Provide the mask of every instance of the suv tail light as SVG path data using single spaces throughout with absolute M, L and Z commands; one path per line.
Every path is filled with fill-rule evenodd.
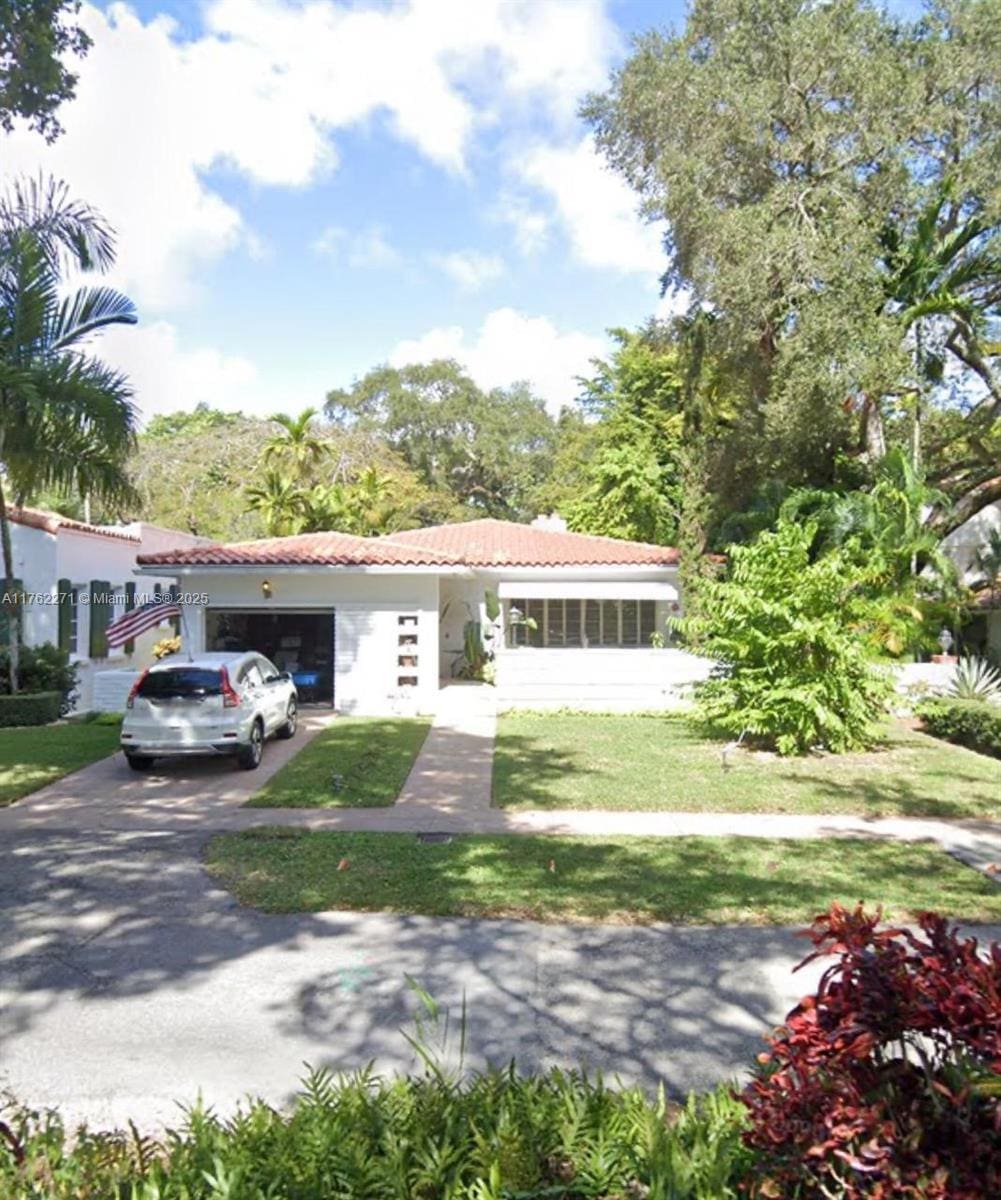
M 126 707 L 131 710 L 134 706 L 134 701 L 143 682 L 149 673 L 149 668 L 145 668 L 136 679 L 129 692 L 126 703 Z
M 231 684 L 227 669 L 224 666 L 221 670 L 221 689 L 224 707 L 239 707 L 241 702 L 240 697 Z

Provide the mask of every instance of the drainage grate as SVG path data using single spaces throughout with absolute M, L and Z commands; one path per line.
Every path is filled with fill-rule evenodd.
M 417 838 L 418 842 L 426 844 L 450 844 L 453 840 L 453 835 L 448 833 L 440 832 L 423 832 L 417 834 Z

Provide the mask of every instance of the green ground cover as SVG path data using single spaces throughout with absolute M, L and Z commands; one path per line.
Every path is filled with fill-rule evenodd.
M 428 718 L 384 718 L 338 717 L 267 782 L 247 803 L 248 807 L 274 808 L 349 807 L 378 807 L 393 805 L 431 726 Z
M 244 903 L 273 913 L 341 909 L 561 921 L 644 923 L 657 921 L 700 924 L 796 924 L 808 922 L 834 900 L 883 905 L 892 919 L 930 908 L 970 921 L 1001 921 L 1001 887 L 930 845 L 856 840 L 798 841 L 733 838 L 599 838 L 528 836 L 461 836 L 448 843 L 424 843 L 412 834 L 317 832 L 265 826 L 215 837 L 207 848 L 207 869 Z
M 722 756 L 726 740 L 710 738 L 679 716 L 543 713 L 507 713 L 500 717 L 494 767 L 493 802 L 498 807 L 831 814 L 854 814 L 870 816 L 1001 817 L 1001 765 L 998 761 L 896 725 L 886 730 L 880 744 L 870 752 L 790 758 L 741 750 Z

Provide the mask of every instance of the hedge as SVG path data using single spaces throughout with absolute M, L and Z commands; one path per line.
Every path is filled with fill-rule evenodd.
M 929 701 L 918 709 L 926 732 L 984 754 L 1001 758 L 1001 707 L 984 701 L 942 698 Z
M 57 690 L 37 693 L 20 693 L 13 695 L 0 695 L 0 727 L 33 726 L 48 724 L 58 719 L 62 696 Z

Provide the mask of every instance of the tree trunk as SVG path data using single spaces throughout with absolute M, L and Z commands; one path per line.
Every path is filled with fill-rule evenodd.
M 7 622 L 9 642 L 8 651 L 8 668 L 10 692 L 15 695 L 18 691 L 21 627 L 21 613 L 19 604 L 15 604 Z M 2 478 L 0 478 L 0 540 L 2 546 L 5 586 L 12 586 L 14 578 L 14 567 L 11 530 Z

